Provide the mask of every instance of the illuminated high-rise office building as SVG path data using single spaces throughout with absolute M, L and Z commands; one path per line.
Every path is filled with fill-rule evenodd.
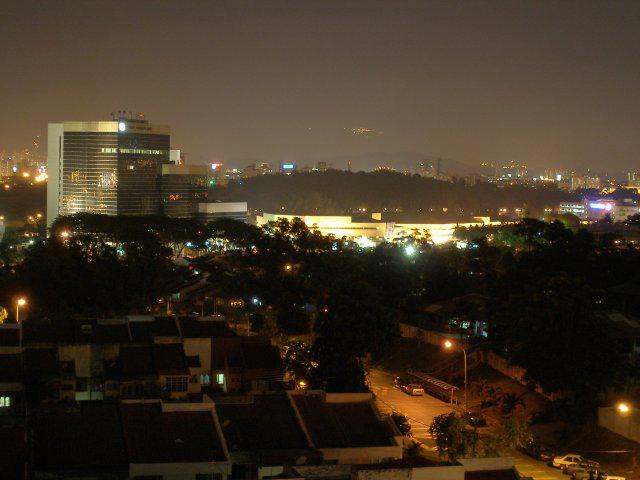
M 130 118 L 123 117 L 108 121 L 77 121 L 48 124 L 48 152 L 47 224 L 50 226 L 57 216 L 84 212 L 114 215 L 123 214 L 131 215 L 160 214 L 163 207 L 161 181 L 163 165 L 170 164 L 170 130 L 168 126 L 152 124 L 143 118 Z

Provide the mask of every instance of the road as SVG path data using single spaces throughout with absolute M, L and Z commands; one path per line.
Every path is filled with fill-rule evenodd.
M 380 370 L 372 369 L 369 374 L 368 379 L 370 388 L 376 396 L 377 406 L 383 413 L 400 412 L 408 417 L 411 425 L 414 438 L 423 443 L 428 450 L 435 451 L 435 442 L 428 432 L 428 428 L 435 416 L 453 411 L 451 405 L 428 395 L 420 396 L 411 396 L 394 387 L 393 382 L 393 376 Z M 515 465 L 522 476 L 530 477 L 536 480 L 566 480 L 570 477 L 563 476 L 561 471 L 548 466 L 544 463 L 533 459 L 519 452 L 515 452 Z
M 390 413 L 395 410 L 408 417 L 411 424 L 413 436 L 430 448 L 434 447 L 434 443 L 427 431 L 435 416 L 452 411 L 451 405 L 428 395 L 420 396 L 410 396 L 393 385 L 393 376 L 383 371 L 372 369 L 369 375 L 369 384 L 371 389 L 376 396 L 378 407 L 384 413 Z

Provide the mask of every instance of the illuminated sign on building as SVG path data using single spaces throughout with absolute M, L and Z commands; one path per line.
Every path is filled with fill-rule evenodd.
M 614 208 L 612 203 L 604 202 L 590 202 L 589 204 L 589 208 L 597 210 L 603 210 L 610 211 Z
M 284 164 L 282 166 L 283 171 L 284 170 L 293 170 L 294 168 L 294 164 L 288 163 Z

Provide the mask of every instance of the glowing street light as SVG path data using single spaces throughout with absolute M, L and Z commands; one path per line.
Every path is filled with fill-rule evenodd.
M 624 403 L 619 403 L 616 408 L 617 408 L 618 412 L 624 414 L 628 413 L 630 411 L 630 407 L 628 404 Z
M 62 237 L 64 239 L 68 238 L 70 235 L 70 233 L 66 230 L 65 230 L 60 233 L 60 237 Z
M 291 271 L 292 269 L 292 265 L 290 264 L 286 264 L 284 268 L 285 268 L 286 271 Z
M 405 247 L 405 253 L 407 256 L 411 256 L 415 254 L 416 250 L 414 246 L 410 245 L 409 245 Z
M 468 378 L 467 371 L 467 354 L 465 348 L 461 345 L 459 345 L 459 349 L 463 352 L 464 362 L 464 410 L 465 414 L 468 410 L 467 395 L 467 376 Z M 449 340 L 445 340 L 443 343 L 444 348 L 451 351 L 454 347 L 454 343 Z
M 24 307 L 26 304 L 26 299 L 21 297 L 21 298 L 18 299 L 16 303 L 16 323 L 20 324 L 19 315 L 20 307 Z

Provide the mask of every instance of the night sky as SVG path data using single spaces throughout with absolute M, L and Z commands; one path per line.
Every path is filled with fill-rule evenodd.
M 120 109 L 146 113 L 151 121 L 171 124 L 173 147 L 183 149 L 192 162 L 215 160 L 240 166 L 254 160 L 311 162 L 323 158 L 344 169 L 344 158 L 359 158 L 362 168 L 371 154 L 395 155 L 404 152 L 442 156 L 470 164 L 514 159 L 536 166 L 590 167 L 597 170 L 640 168 L 640 2 L 588 1 L 349 1 L 152 1 L 0 1 L 0 149 L 22 148 L 51 121 L 103 119 Z

